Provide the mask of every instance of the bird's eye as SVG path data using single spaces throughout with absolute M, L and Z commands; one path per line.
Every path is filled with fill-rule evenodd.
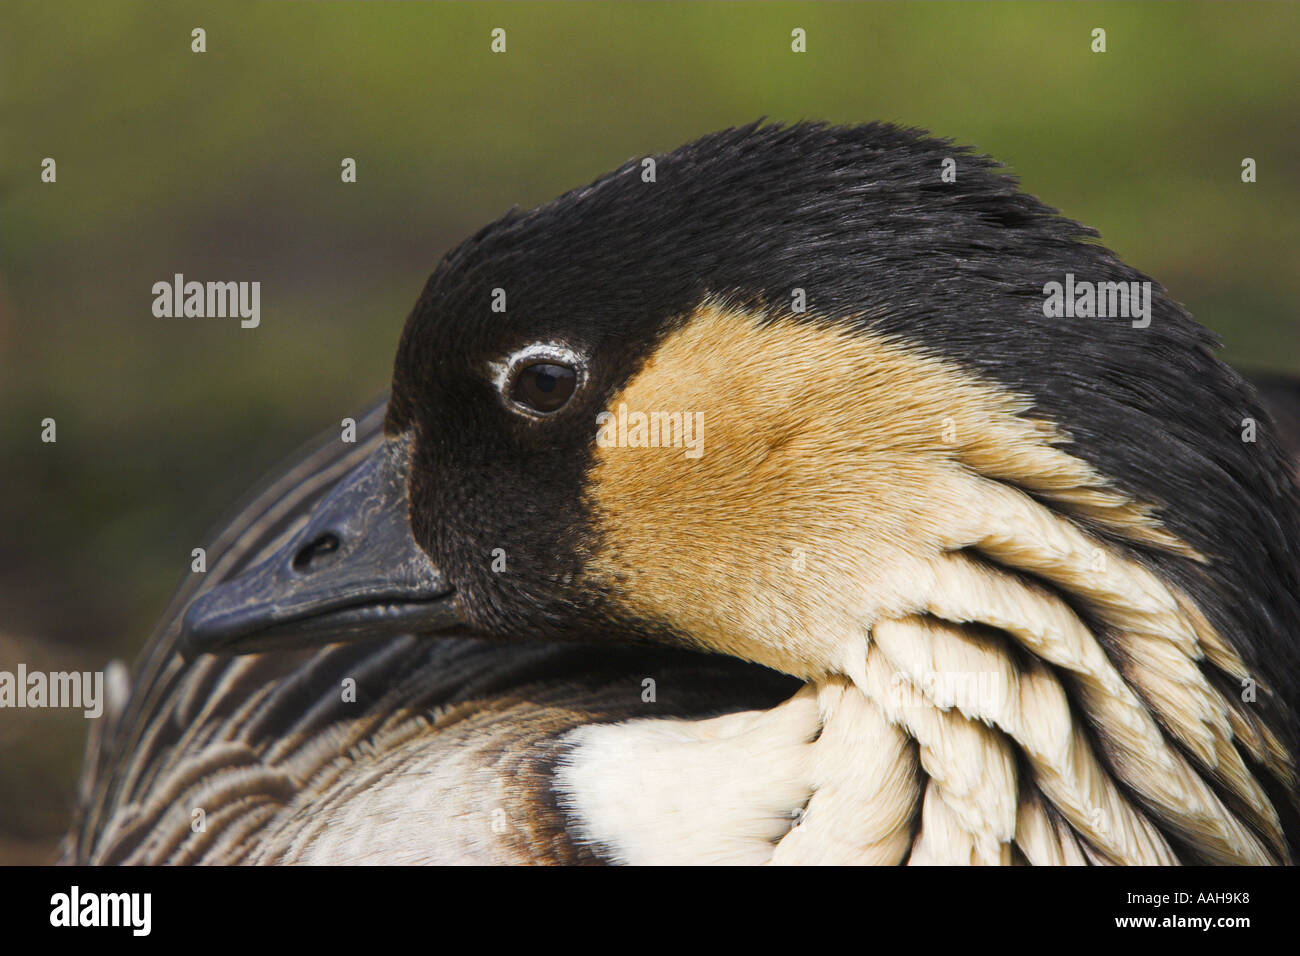
M 535 413 L 547 414 L 556 412 L 566 404 L 574 393 L 577 382 L 577 372 L 568 366 L 547 362 L 539 362 L 522 367 L 515 375 L 510 391 L 511 401 Z

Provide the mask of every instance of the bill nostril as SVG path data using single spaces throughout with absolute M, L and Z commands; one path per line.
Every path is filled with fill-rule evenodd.
M 313 570 L 323 563 L 328 563 L 330 556 L 337 552 L 340 544 L 339 539 L 334 533 L 327 532 L 313 539 L 300 548 L 293 558 L 292 565 L 293 569 L 298 572 L 307 572 Z

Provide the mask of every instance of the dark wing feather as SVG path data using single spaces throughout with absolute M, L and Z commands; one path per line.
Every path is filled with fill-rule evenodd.
M 86 863 L 108 818 L 119 805 L 137 802 L 159 768 L 165 766 L 193 715 L 203 688 L 215 686 L 238 659 L 203 657 L 186 666 L 175 650 L 183 611 L 198 594 L 233 576 L 256 561 L 296 527 L 332 484 L 373 450 L 380 443 L 386 397 L 371 404 L 357 419 L 357 441 L 353 444 L 341 443 L 336 432 L 313 442 L 238 504 L 206 550 L 210 563 L 208 573 L 185 578 L 136 663 L 131 679 L 132 692 L 124 709 L 95 728 L 100 738 L 90 740 L 80 788 L 82 804 L 64 857 Z M 261 678 L 268 680 L 299 665 L 303 654 L 265 655 Z

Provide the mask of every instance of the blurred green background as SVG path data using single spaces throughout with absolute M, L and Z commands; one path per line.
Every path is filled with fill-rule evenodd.
M 72 3 L 5 0 L 0 15 L 0 670 L 99 668 L 112 656 L 133 657 L 217 516 L 269 466 L 385 388 L 400 325 L 436 260 L 462 237 L 514 205 L 534 206 L 633 157 L 670 149 L 705 132 L 758 119 L 897 120 L 969 143 L 1011 165 L 1029 191 L 1094 228 L 1125 259 L 1154 276 L 1226 341 L 1226 358 L 1249 370 L 1300 371 L 1300 161 L 1300 6 L 1292 4 L 473 4 Z M 70 814 L 86 723 L 77 712 L 0 710 L 0 862 L 48 861 Z M 262 327 L 243 331 L 234 319 L 155 319 L 150 286 L 179 272 L 198 280 L 260 280 Z M 1246 155 L 1258 160 L 1258 183 L 1243 185 L 1239 166 Z M 58 444 L 40 443 L 40 420 L 57 419 Z M 357 159 L 358 183 L 340 182 L 341 158 Z M 488 51 L 492 28 L 507 29 L 507 53 Z M 790 52 L 792 28 L 807 30 L 807 54 Z M 1092 28 L 1107 29 L 1107 53 L 1090 52 Z M 57 160 L 57 184 L 39 181 L 44 157 Z M 192 28 L 207 30 L 207 53 L 191 53 Z

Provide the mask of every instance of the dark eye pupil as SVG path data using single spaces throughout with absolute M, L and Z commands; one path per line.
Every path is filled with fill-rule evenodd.
M 538 363 L 524 368 L 517 376 L 511 397 L 516 402 L 538 412 L 553 412 L 562 407 L 572 395 L 576 386 L 576 372 L 569 367 L 550 363 Z

